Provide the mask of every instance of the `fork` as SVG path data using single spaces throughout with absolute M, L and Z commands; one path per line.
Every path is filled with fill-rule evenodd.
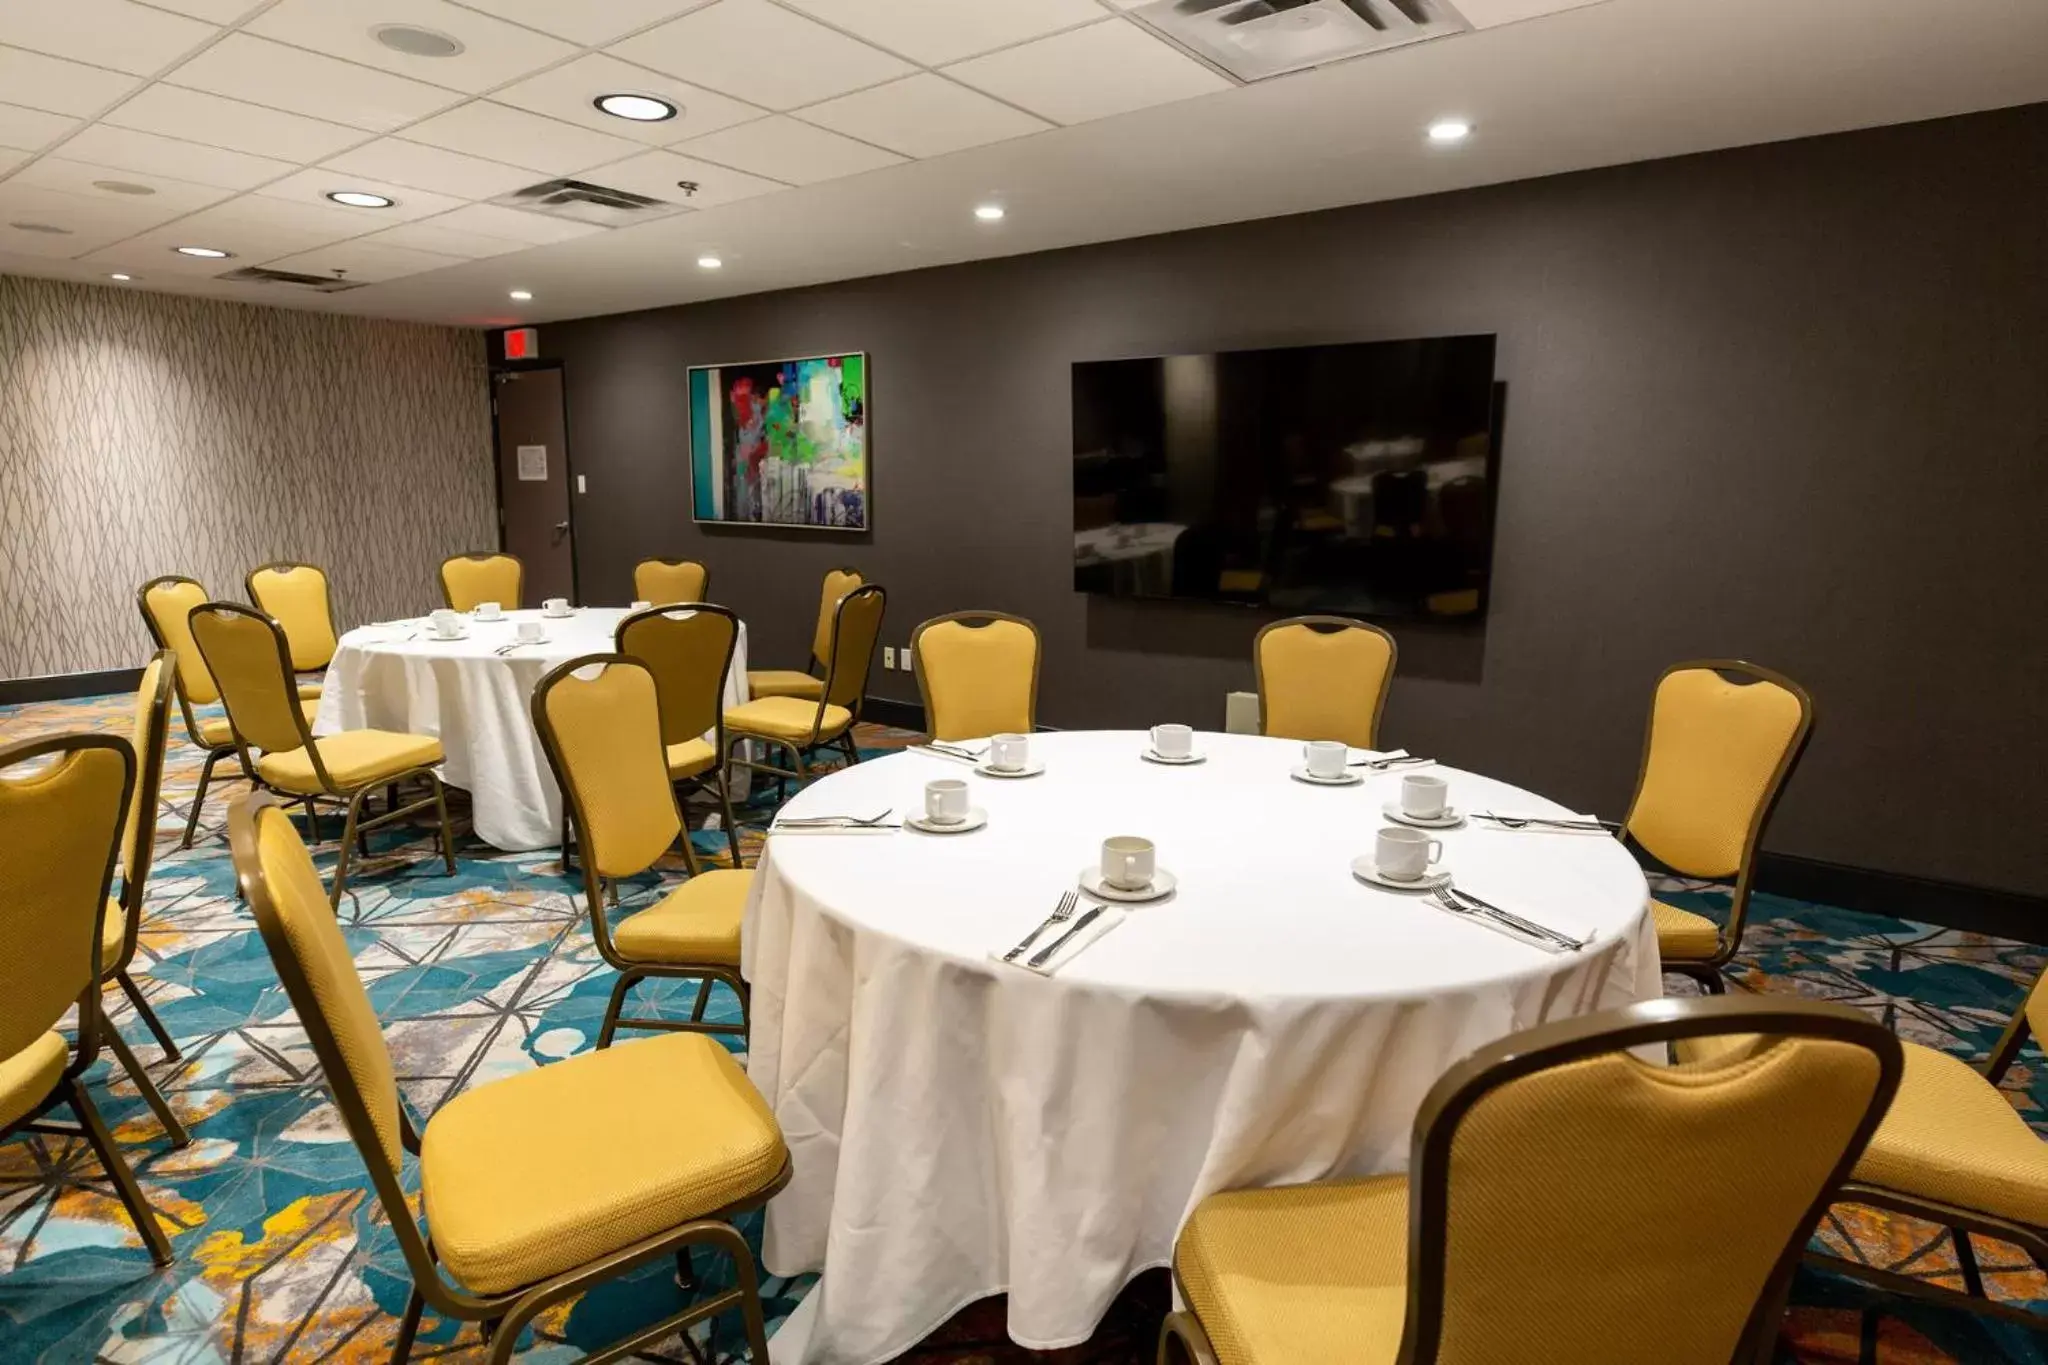
M 1557 818 L 1505 816 L 1490 812 L 1479 812 L 1474 814 L 1474 818 L 1495 822 L 1509 829 L 1522 829 L 1532 825 L 1569 830 L 1616 830 L 1620 828 L 1620 823 L 1596 819 L 1578 820 Z
M 858 817 L 839 815 L 827 815 L 778 819 L 776 825 L 783 828 L 821 826 L 871 827 L 879 825 L 894 809 L 887 808 L 873 817 Z
M 1490 919 L 1526 936 L 1538 939 L 1559 949 L 1576 952 L 1582 950 L 1590 939 L 1577 939 L 1509 912 L 1449 885 L 1435 888 L 1432 894 L 1441 906 L 1460 915 Z
M 1364 768 L 1381 771 L 1397 766 L 1413 764 L 1427 764 L 1435 761 L 1430 758 L 1410 755 L 1404 753 L 1368 760 L 1364 760 L 1347 764 L 1350 768 Z
M 1078 905 L 1078 891 L 1070 889 L 1063 894 L 1052 913 L 1003 956 L 1002 961 L 1013 962 L 1030 948 L 1035 940 L 1050 928 L 1066 922 L 1072 918 Z
M 988 750 L 974 751 L 961 746 L 933 740 L 923 746 L 935 751 L 964 759 L 980 760 Z

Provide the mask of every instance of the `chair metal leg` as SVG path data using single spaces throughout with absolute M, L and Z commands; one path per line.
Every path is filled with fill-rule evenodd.
M 348 804 L 343 831 L 338 849 L 334 882 L 330 897 L 331 908 L 337 910 L 346 884 L 351 852 L 357 837 L 357 827 L 362 802 L 368 788 L 357 791 Z
M 168 1061 L 182 1061 L 182 1054 L 169 1033 L 129 973 L 125 969 L 115 973 L 115 979 L 137 1013 L 154 1036 Z
M 110 1049 L 136 1086 L 170 1140 L 172 1147 L 181 1149 L 190 1146 L 191 1137 L 160 1091 L 111 1022 L 102 1020 L 105 1024 L 103 1036 Z
M 419 1328 L 424 1307 L 424 1297 L 416 1285 L 412 1290 L 403 1317 L 391 1357 L 391 1365 L 406 1365 Z
M 1980 1268 L 1969 1233 L 1966 1229 L 1954 1228 L 1952 1234 L 1955 1252 L 1967 1294 L 1973 1298 L 1985 1298 L 1985 1292 Z
M 702 1022 L 712 987 L 712 978 L 706 976 L 701 982 L 691 1015 L 691 1022 Z
M 613 987 L 596 1046 L 600 1050 L 609 1047 L 617 1028 L 618 1020 L 626 996 L 632 985 L 642 978 L 643 974 L 632 971 L 623 971 L 619 976 Z
M 186 849 L 191 848 L 215 765 L 227 754 L 230 750 L 211 750 L 203 766 L 199 781 L 191 806 L 181 846 Z
M 83 1085 L 75 1078 L 68 1082 L 68 1101 L 79 1119 L 82 1130 L 148 1249 L 155 1264 L 160 1268 L 171 1266 L 174 1258 L 168 1241 L 131 1170 L 123 1158 Z
M 699 1287 L 699 1281 L 694 1266 L 690 1247 L 686 1245 L 675 1252 L 676 1274 L 676 1281 L 678 1288 L 687 1293 L 696 1291 Z
M 429 779 L 433 787 L 437 812 L 440 824 L 440 840 L 446 874 L 453 877 L 457 870 L 453 848 L 452 829 L 445 796 L 445 785 L 435 773 L 428 773 Z M 393 784 L 389 790 L 392 801 L 396 801 L 397 786 Z
M 718 779 L 718 794 L 733 868 L 740 869 L 744 867 L 739 843 L 737 825 L 730 798 L 727 772 L 721 767 Z

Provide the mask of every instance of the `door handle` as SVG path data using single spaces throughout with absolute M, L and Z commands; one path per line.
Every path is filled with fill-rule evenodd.
M 571 528 L 571 523 L 565 520 L 554 524 L 554 536 L 557 541 L 569 533 Z

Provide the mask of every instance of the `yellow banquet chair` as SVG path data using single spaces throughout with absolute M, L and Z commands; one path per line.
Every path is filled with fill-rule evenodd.
M 830 653 L 832 624 L 839 601 L 864 582 L 861 574 L 850 566 L 828 570 L 824 578 L 819 610 L 815 625 L 808 671 L 782 670 L 748 670 L 749 698 L 795 697 L 814 700 L 822 696 Z
M 431 807 L 437 814 L 440 847 L 448 876 L 455 873 L 452 835 L 442 782 L 433 768 L 445 758 L 441 743 L 433 736 L 362 729 L 315 739 L 301 709 L 292 703 L 292 672 L 288 645 L 282 628 L 264 613 L 238 603 L 210 602 L 191 614 L 192 633 L 220 687 L 244 765 L 260 785 L 304 803 L 311 832 L 317 841 L 317 803 L 326 800 L 346 807 L 330 902 L 337 907 L 346 885 L 352 850 L 371 830 L 406 819 Z M 385 813 L 365 820 L 363 803 L 380 785 L 394 788 L 394 799 Z M 429 794 L 401 807 L 395 798 L 395 788 L 412 778 L 424 779 Z
M 1285 1365 L 1341 1361 L 1353 1365 L 1708 1365 L 1768 1360 L 1802 1248 L 1890 1102 L 1902 1069 L 1899 1044 L 1882 1026 L 1846 1006 L 1676 997 L 1541 1026 L 1482 1048 L 1447 1072 L 1428 1093 L 1413 1127 L 1408 1173 L 1220 1193 L 1201 1201 L 1180 1233 L 1172 1262 L 1185 1311 L 1169 1315 L 1160 1334 L 1159 1365 Z M 1761 1036 L 1762 1046 L 1742 1059 L 1667 1066 L 1646 1063 L 1628 1049 L 1729 1034 Z
M 165 575 L 149 581 L 138 589 L 137 601 L 146 626 L 157 648 L 170 650 L 176 659 L 175 688 L 187 737 L 192 744 L 208 754 L 189 811 L 181 847 L 191 848 L 216 765 L 224 758 L 238 755 L 229 723 L 224 716 L 201 716 L 195 708 L 219 703 L 220 691 L 192 638 L 189 627 L 189 612 L 209 600 L 205 588 L 196 580 L 180 575 Z M 309 722 L 317 711 L 317 698 L 305 698 L 300 705 Z
M 553 774 L 565 798 L 580 849 L 592 932 L 600 954 L 618 973 L 596 1045 L 606 1049 L 618 1027 L 746 1035 L 750 993 L 740 974 L 740 924 L 753 874 L 739 869 L 700 870 L 671 781 L 660 688 L 654 671 L 639 659 L 615 653 L 575 658 L 544 675 L 532 696 L 532 716 Z M 640 875 L 654 867 L 680 837 L 689 878 L 658 901 L 613 925 L 607 919 L 603 883 Z M 689 1022 L 620 1016 L 630 987 L 648 977 L 699 980 L 700 986 Z M 704 1015 L 713 981 L 723 981 L 741 1001 L 742 1021 L 737 1025 L 707 1022 Z
M 708 571 L 703 564 L 692 561 L 661 558 L 649 558 L 639 562 L 634 569 L 634 597 L 655 606 L 700 602 L 705 599 L 708 586 Z
M 1262 735 L 1296 739 L 1341 741 L 1356 748 L 1373 749 L 1396 664 L 1397 650 L 1393 636 L 1377 626 L 1340 616 L 1308 615 L 1268 623 L 1256 635 L 1253 648 Z
M 524 573 L 522 561 L 505 552 L 471 552 L 447 558 L 439 568 L 444 599 L 449 609 L 464 612 L 472 611 L 482 602 L 495 601 L 506 611 L 521 609 Z
M 1036 625 L 1024 618 L 991 611 L 969 611 L 935 617 L 920 624 L 911 637 L 912 657 L 930 738 L 943 742 L 1007 733 L 1029 733 L 1034 727 L 1041 648 Z
M 1724 989 L 1722 970 L 1738 951 L 1752 889 L 1757 848 L 1773 808 L 1811 733 L 1813 706 L 1807 690 L 1781 674 L 1738 660 L 1700 660 L 1674 664 L 1661 675 L 1654 694 L 1636 789 L 1623 824 L 1623 834 L 1664 866 L 1687 878 L 1735 881 L 1726 927 L 1703 915 L 1653 899 L 1650 905 L 1665 969 L 1692 977 L 1713 993 Z
M 674 1035 L 584 1054 L 471 1087 L 442 1105 L 419 1133 L 406 1112 L 380 1025 L 303 842 L 273 797 L 252 794 L 235 802 L 229 818 L 235 869 L 271 957 L 414 1281 L 391 1359 L 408 1360 L 426 1307 L 445 1318 L 483 1324 L 491 1365 L 510 1361 L 528 1324 L 576 1296 L 652 1262 L 674 1257 L 689 1286 L 690 1248 L 705 1245 L 732 1258 L 734 1284 L 583 1359 L 616 1360 L 721 1313 L 741 1311 L 750 1361 L 766 1365 L 765 1333 L 754 1261 L 732 1219 L 763 1204 L 789 1180 L 788 1153 L 774 1118 L 731 1054 L 713 1038 Z M 420 1226 L 402 1172 L 406 1152 L 417 1155 Z
M 828 743 L 839 747 L 850 763 L 860 761 L 852 730 L 860 715 L 885 609 L 886 595 L 881 586 L 869 584 L 850 591 L 836 605 L 824 657 L 829 661 L 821 694 L 816 700 L 787 696 L 758 697 L 725 712 L 727 762 L 776 774 L 779 781 L 792 777 L 805 781 L 809 775 L 807 756 Z M 789 752 L 794 764 L 789 768 L 737 755 L 738 745 L 748 739 Z
M 103 921 L 127 808 L 135 786 L 135 757 L 129 742 L 114 736 L 72 732 L 0 747 L 0 947 L 0 1141 L 22 1131 L 86 1139 L 157 1266 L 168 1266 L 173 1258 L 168 1239 L 88 1092 L 82 1076 L 95 1062 L 105 1019 L 101 993 Z M 79 1130 L 52 1127 L 43 1121 L 52 1110 L 67 1105 L 76 1113 Z M 75 1045 L 58 1031 L 75 1004 Z
M 280 623 L 287 637 L 294 671 L 301 674 L 325 672 L 338 647 L 328 579 L 323 570 L 313 565 L 289 561 L 277 561 L 257 567 L 246 576 L 245 585 L 250 603 Z M 300 696 L 320 696 L 320 682 L 301 682 Z
M 739 619 L 731 610 L 693 600 L 687 612 L 659 606 L 625 617 L 614 634 L 617 652 L 645 662 L 656 680 L 662 732 L 671 783 L 688 783 L 714 792 L 719 800 L 733 868 L 743 866 L 724 762 L 724 694 L 740 631 Z

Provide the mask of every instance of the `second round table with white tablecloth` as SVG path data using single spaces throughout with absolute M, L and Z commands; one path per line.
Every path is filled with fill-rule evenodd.
M 614 651 L 614 634 L 627 609 L 584 607 L 561 619 L 531 610 L 509 612 L 489 623 L 466 616 L 467 638 L 452 641 L 434 638 L 426 621 L 364 626 L 343 634 L 326 674 L 314 731 L 319 735 L 369 728 L 437 736 L 444 747 L 443 779 L 469 793 L 475 834 L 496 848 L 522 852 L 559 844 L 563 803 L 530 717 L 530 700 L 535 686 L 549 670 L 577 656 Z M 747 701 L 747 634 L 742 624 L 725 687 L 726 707 Z M 544 642 L 497 651 L 516 642 L 519 622 L 540 622 Z
M 917 750 L 863 763 L 815 783 L 789 802 L 783 816 L 920 814 L 925 781 L 965 775 L 988 824 L 972 833 L 770 834 L 743 926 L 744 968 L 752 987 L 749 1069 L 791 1145 L 793 1181 L 767 1208 L 764 1262 L 775 1274 L 824 1273 L 771 1345 L 776 1362 L 872 1365 L 909 1348 L 969 1301 L 1007 1291 L 1009 1336 L 1022 1346 L 1050 1350 L 1086 1340 L 1121 1287 L 1142 1270 L 1169 1263 L 1175 1234 L 1195 1203 L 1215 1190 L 1405 1170 L 1412 1122 L 1430 1085 L 1473 1048 L 1544 1021 L 1627 1004 L 1662 992 L 1644 875 L 1612 837 L 1466 826 L 1440 833 L 1456 883 L 1507 908 L 1594 942 L 1581 953 L 1556 954 L 1352 875 L 1352 858 L 1370 851 L 1400 774 L 1324 789 L 1290 779 L 1302 746 L 1254 736 L 1198 735 L 1204 763 L 1174 768 L 1144 761 L 1142 732 L 1068 732 L 1031 737 L 1042 776 L 1001 780 Z M 1040 921 L 1116 833 L 1149 837 L 1178 887 L 1167 900 L 1129 908 L 1109 930 L 1046 977 L 990 959 Z M 1437 766 L 1459 808 L 1559 814 L 1562 807 L 1503 783 Z

